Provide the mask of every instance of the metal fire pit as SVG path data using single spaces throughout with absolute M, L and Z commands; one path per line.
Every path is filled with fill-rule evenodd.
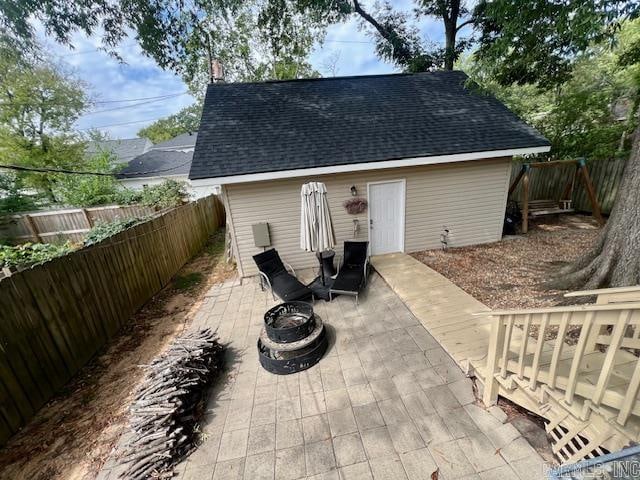
M 275 342 L 282 343 L 289 343 L 296 342 L 310 335 L 314 328 L 314 313 L 313 308 L 309 303 L 297 301 L 293 301 L 280 304 L 267 311 L 264 316 L 265 329 L 267 337 Z
M 312 305 L 302 302 L 287 302 L 274 307 L 265 314 L 265 326 L 260 335 L 257 344 L 261 366 L 270 372 L 281 375 L 294 373 L 307 369 L 319 362 L 326 350 L 328 345 L 326 332 L 321 318 L 314 314 Z

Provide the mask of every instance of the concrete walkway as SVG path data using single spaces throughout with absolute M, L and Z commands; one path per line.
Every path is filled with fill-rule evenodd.
M 205 326 L 217 329 L 223 341 L 229 343 L 229 373 L 212 392 L 203 429 L 203 443 L 178 469 L 180 480 L 295 480 L 299 479 L 354 480 L 430 480 L 437 469 L 439 480 L 544 479 L 543 461 L 497 406 L 487 411 L 475 403 L 471 381 L 378 274 L 374 274 L 357 308 L 352 297 L 339 297 L 330 303 L 317 302 L 314 309 L 331 328 L 334 340 L 327 354 L 317 366 L 298 374 L 276 377 L 259 366 L 256 344 L 266 309 L 275 303 L 253 280 L 231 282 L 211 290 L 196 319 L 196 327 Z M 464 314 L 478 305 L 458 294 L 459 303 L 450 303 L 450 307 Z M 430 286 L 450 291 L 439 277 L 438 283 Z M 408 297 L 418 299 L 424 293 L 417 290 Z M 385 269 L 385 275 L 393 270 L 390 262 Z M 376 259 L 376 267 L 381 266 L 382 259 Z
M 373 266 L 428 331 L 463 370 L 467 369 L 469 360 L 484 364 L 487 353 L 491 330 L 489 317 L 472 316 L 473 313 L 490 310 L 487 306 L 480 302 L 440 274 L 409 255 L 399 253 L 377 256 L 372 259 Z

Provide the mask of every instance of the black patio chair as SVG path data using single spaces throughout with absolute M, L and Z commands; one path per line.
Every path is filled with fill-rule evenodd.
M 295 272 L 291 266 L 283 262 L 275 249 L 269 249 L 253 257 L 259 271 L 261 279 L 261 286 L 264 290 L 265 281 L 271 291 L 274 299 L 276 295 L 284 301 L 305 300 L 313 300 L 313 296 L 312 291 L 295 277 Z
M 357 306 L 359 292 L 366 286 L 369 266 L 368 241 L 344 241 L 344 252 L 342 264 L 330 290 L 330 301 L 332 298 L 332 294 L 343 294 L 355 296 Z

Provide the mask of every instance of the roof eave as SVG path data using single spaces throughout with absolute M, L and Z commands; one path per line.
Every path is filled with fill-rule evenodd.
M 276 171 L 205 178 L 190 178 L 193 186 L 225 185 L 229 184 L 253 182 L 320 175 L 393 168 L 452 163 L 502 157 L 546 153 L 551 149 L 550 145 L 508 149 L 465 153 L 420 157 L 405 158 L 385 161 L 368 162 L 351 164 Z

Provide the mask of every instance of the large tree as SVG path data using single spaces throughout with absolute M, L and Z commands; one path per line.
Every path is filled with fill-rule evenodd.
M 57 168 L 76 168 L 84 155 L 84 144 L 73 134 L 73 125 L 89 104 L 83 84 L 59 67 L 40 58 L 25 55 L 11 45 L 0 42 L 0 163 L 34 167 Z M 52 201 L 56 200 L 55 188 L 56 174 L 20 174 L 19 178 L 25 186 L 43 193 Z
M 187 2 L 180 0 L 91 0 L 79 2 L 68 0 L 12 1 L 0 2 L 0 34 L 25 47 L 34 44 L 35 34 L 31 20 L 36 18 L 44 27 L 46 34 L 60 43 L 73 46 L 73 33 L 80 32 L 88 34 L 100 33 L 104 50 L 116 55 L 116 47 L 132 30 L 144 52 L 155 60 L 161 67 L 170 69 L 183 77 L 196 95 L 202 95 L 204 85 L 209 81 L 209 68 L 212 58 L 220 61 L 224 66 L 227 79 L 244 81 L 285 78 L 296 78 L 317 75 L 306 59 L 315 41 L 321 40 L 326 22 L 319 17 L 305 17 L 290 0 L 194 0 Z
M 586 53 L 578 53 L 572 67 L 572 75 L 567 81 L 549 89 L 542 89 L 533 84 L 502 84 L 494 78 L 492 64 L 472 54 L 466 54 L 456 67 L 463 70 L 476 82 L 543 134 L 551 143 L 551 154 L 554 158 L 563 159 L 582 157 L 601 161 L 628 156 L 630 147 L 628 136 L 632 129 L 628 121 L 623 120 L 630 101 L 637 93 L 637 67 L 620 65 L 621 54 L 625 54 L 630 46 L 640 39 L 640 20 L 626 22 L 616 34 L 613 42 L 595 45 Z
M 175 114 L 159 119 L 148 126 L 141 129 L 137 132 L 138 136 L 148 138 L 154 143 L 162 142 L 181 134 L 197 132 L 202 111 L 202 105 L 199 101 L 182 109 Z
M 362 24 L 375 38 L 377 55 L 407 71 L 423 71 L 435 68 L 452 69 L 458 56 L 470 43 L 470 38 L 460 38 L 460 31 L 474 22 L 465 0 L 413 0 L 413 10 L 403 10 L 388 2 L 376 3 L 359 0 L 195 0 L 186 3 L 180 0 L 98 0 L 78 2 L 67 0 L 10 0 L 0 3 L 0 24 L 11 38 L 27 44 L 35 37 L 30 19 L 35 18 L 43 24 L 47 33 L 61 43 L 70 44 L 74 32 L 79 31 L 90 34 L 101 30 L 104 49 L 111 52 L 130 30 L 135 31 L 142 49 L 163 67 L 171 69 L 190 79 L 201 74 L 209 52 L 226 63 L 231 76 L 252 76 L 256 79 L 279 77 L 296 77 L 308 75 L 310 67 L 305 61 L 314 41 L 321 40 L 326 26 L 353 17 L 360 19 Z M 424 17 L 435 17 L 444 24 L 445 44 L 434 43 L 423 37 L 419 27 Z M 257 56 L 263 59 L 256 64 Z
M 592 51 L 594 44 L 609 40 L 625 20 L 636 17 L 640 8 L 640 2 L 615 0 L 567 0 L 563 1 L 533 0 L 484 0 L 477 6 L 476 21 L 482 32 L 478 55 L 493 64 L 495 78 L 503 84 L 534 84 L 542 88 L 554 88 L 572 78 L 577 58 Z M 554 283 L 558 286 L 594 288 L 604 286 L 634 285 L 640 283 L 640 129 L 638 123 L 640 76 L 636 71 L 636 88 L 629 114 L 629 123 L 632 129 L 631 151 L 610 217 L 593 248 L 572 265 L 564 269 Z M 636 40 L 627 46 L 619 61 L 627 66 L 640 64 L 640 41 Z

